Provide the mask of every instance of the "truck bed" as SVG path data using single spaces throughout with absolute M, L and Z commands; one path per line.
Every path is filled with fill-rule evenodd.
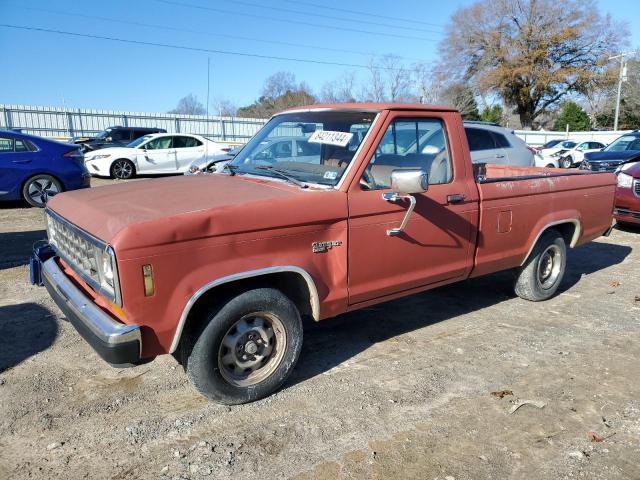
M 615 175 L 608 173 L 595 173 L 572 170 L 494 165 L 488 165 L 476 177 L 480 201 L 480 214 L 473 277 L 518 266 L 525 261 L 539 234 L 550 226 L 555 226 L 564 236 L 567 244 L 573 247 L 597 238 L 610 228 L 616 183 Z

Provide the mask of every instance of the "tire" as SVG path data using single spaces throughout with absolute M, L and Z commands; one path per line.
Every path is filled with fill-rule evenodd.
M 269 288 L 260 288 L 241 293 L 218 308 L 210 308 L 202 312 L 205 321 L 199 332 L 188 332 L 181 347 L 180 357 L 189 379 L 200 393 L 212 401 L 228 405 L 242 404 L 263 398 L 275 392 L 289 377 L 298 359 L 302 347 L 303 329 L 300 314 L 293 302 L 278 290 Z
M 514 288 L 516 295 L 527 300 L 536 302 L 546 300 L 553 296 L 557 290 L 563 278 L 566 266 L 566 245 L 564 239 L 556 229 L 547 229 L 538 240 L 533 250 L 523 265 L 518 269 Z
M 546 166 L 545 168 L 556 168 L 554 164 L 551 163 L 547 165 Z
M 48 199 L 52 196 L 63 191 L 61 183 L 56 179 L 50 175 L 44 174 L 36 175 L 28 179 L 23 186 L 22 191 L 22 196 L 26 202 L 32 206 L 40 208 L 44 208 Z
M 572 167 L 573 166 L 573 162 L 571 157 L 565 157 L 561 159 L 560 164 L 561 168 L 568 169 Z
M 110 168 L 110 172 L 111 178 L 124 180 L 133 178 L 136 173 L 134 164 L 130 160 L 126 159 L 116 159 L 112 164 Z

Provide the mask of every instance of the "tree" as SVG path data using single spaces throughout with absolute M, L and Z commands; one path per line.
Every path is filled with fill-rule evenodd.
M 186 96 L 180 99 L 176 107 L 168 112 L 169 113 L 175 114 L 198 115 L 202 115 L 206 114 L 206 109 L 204 106 L 197 98 L 194 94 L 191 93 Z
M 238 108 L 234 103 L 227 99 L 220 98 L 216 99 L 212 102 L 213 111 L 216 115 L 221 116 L 226 116 L 231 117 L 236 116 Z
M 591 126 L 591 121 L 587 113 L 576 103 L 572 101 L 566 101 L 561 106 L 560 112 L 555 122 L 554 127 L 555 130 L 564 130 L 568 127 L 570 131 L 583 131 L 590 130 Z
M 640 61 L 637 57 L 627 61 L 627 75 L 626 80 L 622 85 L 619 119 L 619 128 L 623 130 L 628 129 L 640 129 Z M 616 89 L 610 88 L 604 92 L 606 96 L 604 104 L 596 116 L 598 125 L 612 127 L 614 123 L 616 95 L 617 93 Z
M 469 84 L 480 91 L 498 94 L 506 105 L 516 109 L 523 127 L 530 128 L 537 117 L 571 93 L 584 93 L 595 80 L 605 74 L 608 54 L 619 49 L 621 38 L 625 38 L 627 28 L 614 24 L 609 17 L 600 15 L 594 0 L 568 0 L 561 2 L 554 0 L 480 0 L 470 6 L 459 9 L 453 14 L 440 47 L 443 65 L 452 80 Z
M 468 87 L 460 83 L 454 83 L 445 88 L 441 95 L 442 103 L 454 106 L 465 120 L 480 120 L 477 102 L 473 91 Z
M 312 94 L 309 86 L 302 82 L 296 85 L 295 75 L 289 72 L 279 72 L 267 78 L 262 91 L 263 95 L 250 105 L 238 109 L 237 115 L 241 117 L 260 118 L 267 118 L 280 111 L 289 108 L 307 105 L 316 103 L 316 99 Z
M 480 120 L 493 123 L 501 124 L 503 119 L 503 110 L 501 106 L 496 104 L 490 107 L 485 107 L 480 114 Z
M 368 63 L 369 77 L 368 85 L 363 92 L 363 97 L 367 100 L 375 102 L 406 102 L 415 98 L 411 91 L 411 70 L 403 65 L 399 56 L 389 54 L 379 58 L 371 58 Z
M 325 82 L 322 87 L 320 94 L 321 101 L 325 103 L 342 103 L 355 102 L 356 98 L 354 92 L 354 86 L 356 81 L 355 72 L 346 72 L 336 79 L 331 81 Z

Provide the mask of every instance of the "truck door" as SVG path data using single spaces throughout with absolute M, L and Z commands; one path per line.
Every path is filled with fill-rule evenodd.
M 477 190 L 471 190 L 468 158 L 460 143 L 466 140 L 460 126 L 456 130 L 455 146 L 447 137 L 446 120 L 448 115 L 452 125 L 460 118 L 451 113 L 428 112 L 428 116 L 415 112 L 397 112 L 387 117 L 382 136 L 367 153 L 366 166 L 349 188 L 349 215 L 348 274 L 349 304 L 354 304 L 425 286 L 464 278 L 470 272 L 477 228 Z M 416 204 L 404 231 L 398 235 L 390 235 L 389 230 L 400 226 L 409 206 L 409 201 L 385 201 L 382 194 L 391 192 L 390 179 L 393 169 L 420 168 L 429 173 L 429 186 L 426 192 L 414 195 Z M 452 153 L 464 157 L 454 163 Z

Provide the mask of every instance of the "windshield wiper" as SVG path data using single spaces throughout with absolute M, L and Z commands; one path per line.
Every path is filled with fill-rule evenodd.
M 289 175 L 287 172 L 272 166 L 264 165 L 259 165 L 254 167 L 255 169 L 264 170 L 278 174 L 282 178 L 302 188 L 308 188 L 307 184 Z

